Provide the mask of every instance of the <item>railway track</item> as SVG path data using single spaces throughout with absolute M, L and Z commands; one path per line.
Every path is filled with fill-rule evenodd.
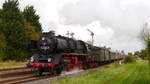
M 0 84 L 9 84 L 9 82 L 19 80 L 27 79 L 28 78 L 32 78 L 33 76 L 34 75 L 30 75 L 34 72 L 30 70 L 32 69 L 25 67 L 18 67 L 16 68 L 10 68 L 0 69 Z M 12 84 L 14 84 L 13 82 Z
M 0 71 L 4 71 L 17 70 L 28 69 L 28 67 L 19 67 L 15 68 L 6 68 L 0 69 Z
M 17 68 L 10 68 L 0 69 L 0 84 L 18 84 L 27 82 L 31 81 L 44 79 L 46 78 L 53 77 L 51 76 L 41 76 L 39 77 L 34 75 L 32 70 L 30 68 L 24 67 L 19 67 Z
M 31 81 L 39 80 L 49 78 L 50 76 L 37 77 L 32 75 L 27 75 L 25 76 L 17 77 L 3 80 L 0 81 L 0 84 L 19 84 Z
M 32 74 L 34 72 L 32 71 L 20 71 L 22 72 L 17 72 L 5 73 L 0 74 L 0 78 L 2 79 L 3 78 L 4 79 L 12 77 L 19 76 L 27 74 Z
M 28 74 L 30 74 L 34 71 L 31 71 L 31 69 L 26 67 L 19 67 L 17 68 L 10 68 L 0 69 L 0 80 L 3 79 L 4 79 L 17 76 Z

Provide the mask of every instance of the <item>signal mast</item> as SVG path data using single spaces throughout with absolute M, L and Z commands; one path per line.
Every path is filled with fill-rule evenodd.
M 91 30 L 87 29 L 87 31 L 89 31 L 91 35 L 92 39 L 92 45 L 94 45 L 94 37 L 93 39 L 94 35 L 94 34 Z

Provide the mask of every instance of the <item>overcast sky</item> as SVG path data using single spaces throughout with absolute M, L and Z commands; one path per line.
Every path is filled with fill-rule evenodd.
M 40 16 L 40 22 L 42 23 L 42 27 L 44 31 L 55 30 L 57 34 L 65 35 L 68 30 L 75 33 L 75 38 L 78 39 L 85 40 L 83 41 L 91 40 L 91 38 L 90 34 L 87 30 L 87 28 L 94 32 L 94 44 L 98 46 L 105 46 L 110 47 L 115 50 L 125 50 L 125 52 L 131 52 L 139 50 L 143 48 L 142 42 L 140 40 L 138 36 L 139 33 L 141 29 L 141 27 L 150 17 L 150 0 L 19 0 L 20 4 L 20 8 L 22 9 L 28 5 L 33 5 Z M 0 0 L 0 7 L 1 7 L 5 0 Z

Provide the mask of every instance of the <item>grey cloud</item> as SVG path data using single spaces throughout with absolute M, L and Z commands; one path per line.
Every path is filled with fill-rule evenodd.
M 131 3 L 128 1 L 129 3 L 124 3 L 125 0 L 79 0 L 76 4 L 68 3 L 64 5 L 58 13 L 61 20 L 62 17 L 64 22 L 64 25 L 80 25 L 84 27 L 85 26 L 95 21 L 99 21 L 100 22 L 102 26 L 107 26 L 111 28 L 114 32 L 114 36 L 109 40 L 103 42 L 105 44 L 114 48 L 115 49 L 123 49 L 127 51 L 133 51 L 141 49 L 143 45 L 142 44 L 138 38 L 138 35 L 144 22 L 150 17 L 150 7 L 148 4 L 144 4 L 147 2 L 142 0 L 139 2 L 135 3 Z M 96 42 L 101 42 L 102 44 L 102 41 L 98 41 L 100 40 L 95 38 Z M 125 37 L 127 38 L 124 38 Z
M 87 25 L 94 21 L 99 21 L 104 25 L 110 26 L 116 32 L 116 36 L 121 35 L 126 35 L 130 37 L 136 37 L 139 31 L 141 26 L 148 17 L 150 17 L 150 11 L 148 7 L 143 3 L 139 3 L 131 5 L 123 6 L 121 2 L 125 0 L 78 0 L 80 1 L 75 4 L 69 3 L 65 4 L 59 12 L 60 18 L 63 18 L 64 20 L 64 24 L 69 25 L 69 24 L 73 24 L 74 25 L 79 24 L 83 26 Z

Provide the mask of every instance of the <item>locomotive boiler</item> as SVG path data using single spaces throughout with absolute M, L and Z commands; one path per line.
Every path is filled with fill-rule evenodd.
M 63 52 L 64 53 L 78 53 L 87 54 L 87 48 L 84 42 L 80 40 L 75 40 L 71 38 L 64 37 L 60 35 L 56 36 L 55 35 L 53 31 L 47 33 L 43 33 L 40 39 L 35 41 L 36 40 L 32 40 L 31 43 L 31 49 L 33 50 L 37 50 L 41 52 L 38 54 L 43 56 L 39 56 L 42 57 L 43 57 L 47 59 L 47 58 L 52 57 L 55 55 L 59 54 Z M 34 56 L 38 58 L 39 58 L 38 56 Z

